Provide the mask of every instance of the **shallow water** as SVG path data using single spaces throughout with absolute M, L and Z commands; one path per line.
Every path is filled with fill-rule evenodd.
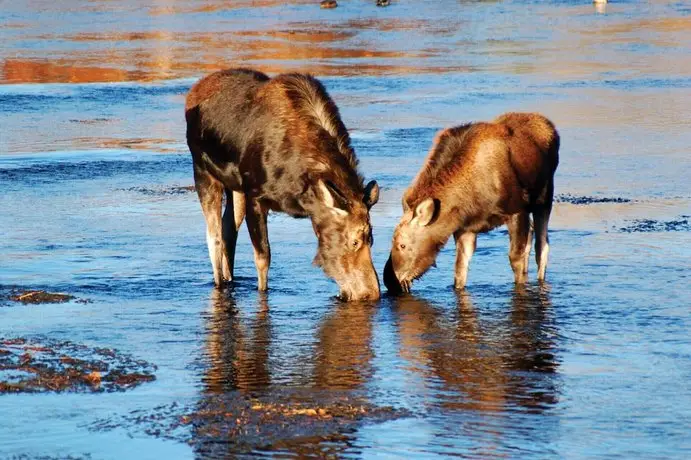
M 382 10 L 365 1 L 342 2 L 336 10 L 321 10 L 315 2 L 166 2 L 32 2 L 3 2 L 0 39 L 0 296 L 19 288 L 65 292 L 92 302 L 37 305 L 0 302 L 0 338 L 46 338 L 115 349 L 157 366 L 156 380 L 121 393 L 0 394 L 0 457 L 182 458 L 233 457 L 241 454 L 366 457 L 568 457 L 681 458 L 691 456 L 690 222 L 691 66 L 691 9 L 683 2 L 615 2 L 599 13 L 590 2 L 397 2 Z M 421 164 L 437 129 L 514 110 L 539 110 L 555 121 L 562 138 L 547 285 L 514 289 L 507 257 L 508 237 L 503 228 L 480 237 L 464 295 L 452 292 L 453 246 L 439 256 L 438 266 L 414 286 L 414 295 L 366 304 L 341 304 L 334 297 L 338 288 L 310 263 L 317 245 L 309 222 L 272 214 L 269 226 L 273 257 L 268 295 L 257 294 L 251 246 L 244 229 L 238 243 L 235 286 L 220 293 L 213 288 L 201 212 L 192 185 L 191 162 L 184 143 L 183 104 L 185 91 L 205 72 L 233 65 L 254 66 L 271 73 L 305 68 L 319 76 L 339 106 L 366 175 L 382 185 L 381 201 L 373 209 L 375 265 L 381 274 L 400 209 L 400 196 Z

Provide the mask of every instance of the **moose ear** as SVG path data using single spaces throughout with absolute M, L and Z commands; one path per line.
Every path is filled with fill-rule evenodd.
M 344 216 L 348 214 L 346 201 L 334 185 L 319 179 L 318 184 L 318 193 L 322 202 L 328 209 L 337 214 Z
M 413 222 L 419 226 L 426 226 L 432 223 L 438 216 L 440 208 L 440 200 L 432 198 L 427 198 L 417 205 L 415 209 L 413 218 L 411 222 Z
M 369 210 L 373 205 L 377 203 L 379 199 L 379 187 L 376 181 L 372 180 L 367 185 L 365 189 L 364 193 L 363 202 Z

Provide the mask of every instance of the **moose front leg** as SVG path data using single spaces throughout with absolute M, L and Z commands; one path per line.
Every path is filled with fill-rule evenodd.
M 460 231 L 454 232 L 454 236 L 456 244 L 456 252 L 455 275 L 454 285 L 455 289 L 460 290 L 464 289 L 467 281 L 467 276 L 469 264 L 476 247 L 477 234 L 470 232 L 464 232 Z
M 246 221 L 252 243 L 254 250 L 254 257 L 258 278 L 258 290 L 265 291 L 268 287 L 268 272 L 271 258 L 267 227 L 267 221 L 268 209 L 256 200 L 246 197 Z

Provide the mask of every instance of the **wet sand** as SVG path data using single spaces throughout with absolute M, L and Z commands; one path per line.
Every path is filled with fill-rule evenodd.
M 73 357 L 90 364 L 104 348 L 147 366 L 137 384 L 110 393 L 91 373 L 99 369 L 46 359 L 53 376 L 70 373 L 75 390 L 0 393 L 0 458 L 224 458 L 278 455 L 350 457 L 569 457 L 680 458 L 689 455 L 688 428 L 691 417 L 690 263 L 691 91 L 691 9 L 681 3 L 616 1 L 599 10 L 589 2 L 395 2 L 383 10 L 366 1 L 342 1 L 337 9 L 320 9 L 317 1 L 156 1 L 145 7 L 135 1 L 52 2 L 33 0 L 4 5 L 0 36 L 0 338 L 23 341 L 0 347 L 0 382 L 17 386 L 25 347 L 71 344 Z M 343 304 L 334 299 L 338 288 L 311 264 L 316 245 L 310 222 L 270 215 L 269 232 L 273 254 L 268 295 L 258 295 L 251 246 L 244 228 L 238 242 L 235 285 L 221 292 L 214 289 L 184 135 L 184 93 L 204 73 L 231 66 L 252 66 L 269 73 L 310 70 L 321 79 L 340 108 L 365 174 L 382 186 L 380 202 L 372 209 L 375 265 L 381 275 L 404 190 L 416 174 L 438 129 L 515 110 L 542 112 L 554 121 L 562 135 L 547 284 L 514 288 L 507 255 L 508 237 L 504 228 L 479 237 L 465 294 L 453 293 L 453 245 L 443 249 L 436 268 L 414 285 L 414 295 L 366 304 Z M 65 303 L 25 304 L 9 298 L 24 289 L 73 295 Z

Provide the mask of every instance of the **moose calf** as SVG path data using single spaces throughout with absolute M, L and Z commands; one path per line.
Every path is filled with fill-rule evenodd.
M 394 233 L 391 252 L 384 271 L 384 283 L 391 292 L 409 291 L 413 281 L 423 275 L 435 261 L 437 255 L 452 234 L 456 242 L 455 289 L 463 289 L 466 285 L 468 266 L 476 247 L 477 234 L 488 231 L 502 224 L 507 224 L 510 240 L 509 258 L 517 283 L 526 282 L 531 238 L 530 213 L 533 217 L 536 243 L 536 259 L 538 266 L 538 280 L 544 280 L 548 254 L 548 222 L 552 206 L 554 185 L 553 177 L 558 165 L 559 136 L 553 124 L 542 115 L 531 113 L 506 113 L 490 123 L 472 123 L 444 130 L 438 134 L 424 166 L 405 193 L 402 201 L 404 213 Z

